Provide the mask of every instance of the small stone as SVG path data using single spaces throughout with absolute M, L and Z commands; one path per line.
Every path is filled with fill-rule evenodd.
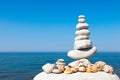
M 79 66 L 90 67 L 92 65 L 90 61 L 87 59 L 80 59 L 79 62 L 80 62 Z
M 79 19 L 84 19 L 86 17 L 83 15 L 78 16 Z
M 60 70 L 62 71 L 60 72 L 64 72 L 65 68 L 65 66 L 64 59 L 58 59 L 56 63 L 57 68 Z
M 61 70 L 57 69 L 53 69 L 53 71 L 52 71 L 54 74 L 58 74 L 62 73 Z
M 81 23 L 85 23 L 86 20 L 84 19 L 78 19 L 78 22 Z
M 64 59 L 58 59 L 56 63 L 57 64 L 65 64 Z
M 78 59 L 77 61 L 74 61 L 68 64 L 69 66 L 74 67 L 79 66 L 80 63 Z
M 74 49 L 78 49 L 76 50 L 83 49 L 87 49 L 92 47 L 92 42 L 89 40 L 80 40 L 78 41 L 79 40 L 75 41 L 74 45 Z
M 80 40 L 84 40 L 85 38 L 85 40 L 89 39 L 89 36 L 77 36 L 76 38 L 75 36 L 75 41 Z
M 42 68 L 44 72 L 48 74 L 51 73 L 55 66 L 55 64 L 52 64 L 48 63 L 44 65 L 43 64 Z
M 76 25 L 76 29 L 80 30 L 81 29 L 88 29 L 89 27 L 90 26 L 86 23 L 79 23 Z
M 86 67 L 86 68 L 91 66 L 92 65 L 90 61 L 87 59 L 79 59 L 81 60 L 74 61 L 68 64 L 70 66 L 74 68 L 76 68 L 79 67 L 77 68 L 82 67 Z
M 86 29 L 81 29 L 83 30 L 78 30 L 74 33 L 78 36 L 82 36 L 80 35 L 85 36 L 89 36 L 90 34 L 90 32 Z

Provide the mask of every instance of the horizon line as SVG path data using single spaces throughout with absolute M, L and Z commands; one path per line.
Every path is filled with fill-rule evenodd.
M 53 52 L 70 52 L 68 51 L 0 51 L 0 53 L 41 53 L 44 52 L 42 53 Z M 96 53 L 100 52 L 99 53 L 105 52 L 109 53 L 108 52 L 110 53 L 114 52 L 119 53 L 120 51 L 100 51 L 96 52 Z

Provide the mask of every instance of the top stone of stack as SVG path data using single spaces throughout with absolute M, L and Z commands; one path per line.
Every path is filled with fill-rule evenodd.
M 78 18 L 78 24 L 76 25 L 76 29 L 88 29 L 89 27 L 90 26 L 86 23 L 84 22 L 86 22 L 85 17 L 84 15 L 80 15 Z

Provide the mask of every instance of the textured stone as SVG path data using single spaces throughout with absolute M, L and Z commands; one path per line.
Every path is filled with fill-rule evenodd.
M 86 17 L 83 15 L 78 16 L 79 19 L 84 19 Z
M 73 50 L 69 51 L 67 55 L 71 58 L 79 60 L 77 59 L 80 59 L 87 58 L 91 56 L 96 53 L 97 50 L 96 47 L 94 47 L 88 50 L 83 51 L 85 50 Z
M 120 80 L 118 76 L 115 74 L 111 74 L 103 72 L 90 73 L 80 72 L 69 74 L 61 73 L 63 74 L 56 74 L 50 73 L 52 74 L 47 74 L 43 72 L 41 73 L 40 73 L 36 76 L 35 76 L 33 80 Z
M 89 36 L 90 34 L 90 32 L 86 29 L 81 29 L 83 30 L 78 30 L 74 33 L 78 36 L 82 36 L 80 35 L 85 36 Z
M 81 60 L 77 60 L 72 62 L 68 64 L 69 66 L 74 67 L 79 66 L 77 67 L 83 66 L 88 67 L 92 64 L 91 63 L 88 59 L 79 59 Z M 82 64 L 82 65 L 81 66 L 81 64 Z
M 84 40 L 89 39 L 89 36 L 77 36 L 76 38 L 75 36 L 75 41 L 80 40 L 86 39 Z
M 90 26 L 86 23 L 79 23 L 76 25 L 76 29 L 79 29 L 77 30 L 82 29 L 88 29 L 89 27 Z
M 62 71 L 58 69 L 53 69 L 53 71 L 51 71 L 55 74 L 59 74 L 63 72 Z
M 84 18 L 82 19 L 78 19 L 78 22 L 85 23 L 86 20 Z
M 76 50 L 81 49 L 85 49 L 93 47 L 92 46 L 92 42 L 89 40 L 79 40 L 75 41 L 74 45 L 74 49 L 78 49 Z
M 48 63 L 44 65 L 43 64 L 42 68 L 44 72 L 48 74 L 51 73 L 55 66 L 55 64 L 52 64 Z

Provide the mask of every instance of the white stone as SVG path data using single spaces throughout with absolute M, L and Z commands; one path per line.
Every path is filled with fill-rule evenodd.
M 75 38 L 75 42 L 77 40 L 89 39 L 89 36 L 76 36 Z
M 86 17 L 83 15 L 78 16 L 79 19 L 84 19 Z
M 81 29 L 83 30 L 78 30 L 74 33 L 78 36 L 82 36 L 80 35 L 85 36 L 89 36 L 90 34 L 90 32 L 86 29 Z
M 115 74 L 111 74 L 103 72 L 89 73 L 83 72 L 79 72 L 71 74 L 66 74 L 64 73 L 60 74 L 56 74 L 50 73 L 52 74 L 47 74 L 43 72 L 39 73 L 39 74 L 35 76 L 33 80 L 120 80 L 119 77 Z
M 53 71 L 51 71 L 55 74 L 59 74 L 63 72 L 62 71 L 58 69 L 53 69 Z
M 83 66 L 87 67 L 91 66 L 91 62 L 87 59 L 79 59 L 81 60 L 77 60 L 70 63 L 68 65 L 73 67 L 80 66 L 78 67 Z
M 89 25 L 86 23 L 79 23 L 76 25 L 76 29 L 88 29 Z
M 79 60 L 77 59 L 80 59 L 87 58 L 91 56 L 96 53 L 97 50 L 96 47 L 94 47 L 88 50 L 73 50 L 69 51 L 67 55 L 71 58 Z
M 48 74 L 51 73 L 55 66 L 55 64 L 52 64 L 48 63 L 44 65 L 43 64 L 42 68 L 44 72 Z
M 57 64 L 65 64 L 64 59 L 58 59 L 56 63 Z
M 76 67 L 79 66 L 80 63 L 78 59 L 77 61 L 74 61 L 68 64 L 68 65 L 72 67 Z
M 89 40 L 78 40 L 76 41 L 75 41 L 74 45 L 74 49 L 85 49 L 93 47 L 92 46 L 92 42 Z
M 85 23 L 85 19 L 78 19 L 78 22 L 81 23 Z

